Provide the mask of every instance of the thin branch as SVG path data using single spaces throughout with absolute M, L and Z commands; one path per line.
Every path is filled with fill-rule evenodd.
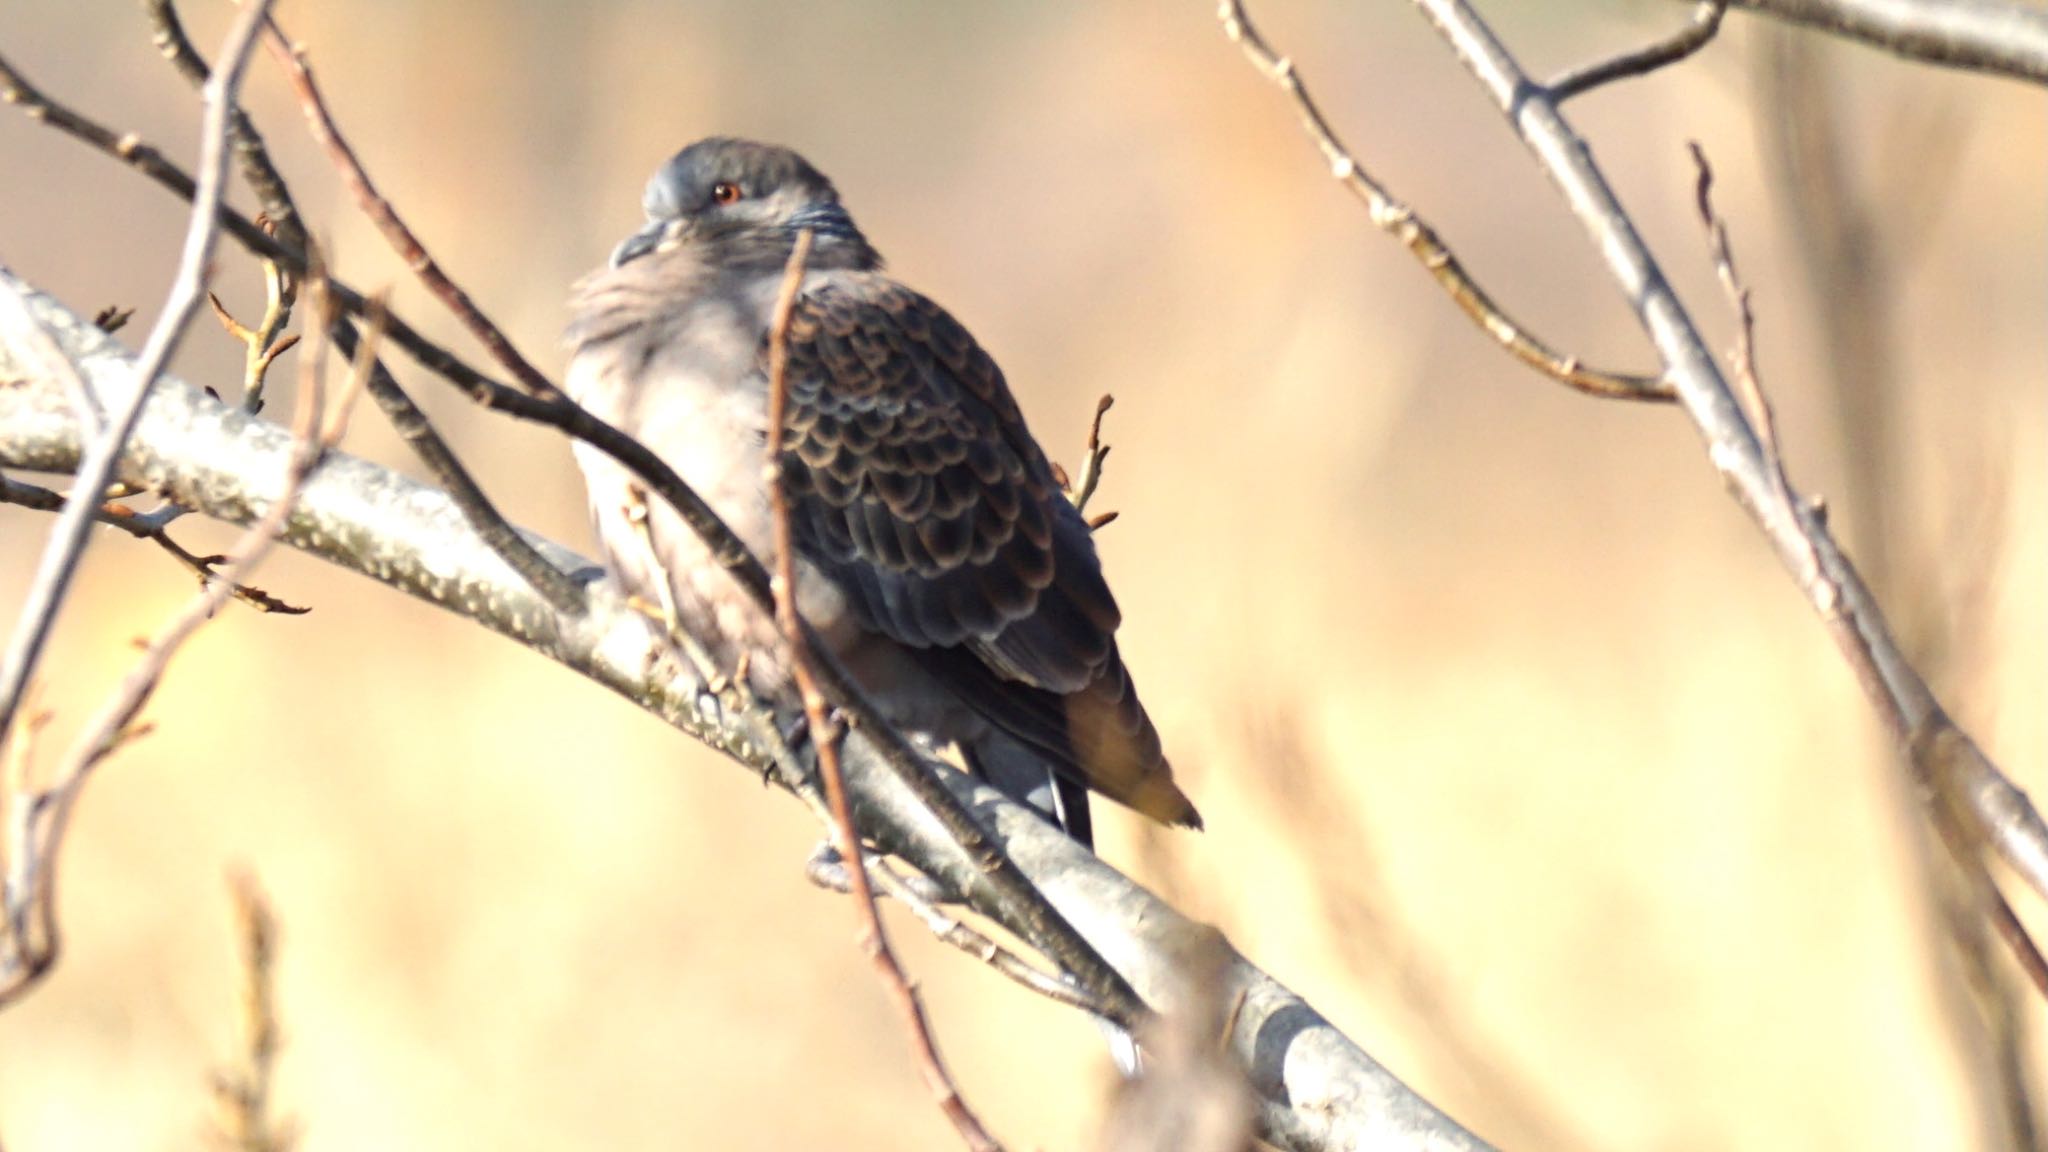
M 1731 5 L 1861 42 L 1915 61 L 1990 73 L 2048 85 L 2048 10 L 2019 0 L 1791 0 L 1730 0 Z
M 589 611 L 571 616 L 555 611 L 464 528 L 463 514 L 444 494 L 337 451 L 310 481 L 284 532 L 286 543 L 471 619 L 609 688 L 756 773 L 787 781 L 742 717 L 722 709 L 688 668 L 666 658 L 658 627 L 603 580 L 592 586 Z M 1335 1152 L 1339 1149 L 1483 1149 L 1488 1147 L 1403 1084 L 1296 995 L 1232 952 L 1222 980 L 1237 1008 L 1228 1050 L 1257 1091 L 1261 1134 L 1291 1152 Z M 1062 835 L 1032 810 L 959 772 L 931 766 L 929 778 L 952 796 L 1002 859 L 1145 994 L 1171 1008 L 1188 940 L 1214 937 Z M 165 382 L 124 458 L 123 479 L 158 489 L 201 514 L 237 523 L 254 520 L 292 442 L 283 430 L 235 411 L 188 384 Z M 882 851 L 897 855 L 1036 948 L 1014 908 L 933 820 L 926 803 L 858 726 L 843 751 L 855 815 Z M 32 377 L 0 391 L 0 466 L 62 472 L 74 467 L 88 437 L 59 383 Z M 83 374 L 109 397 L 133 387 L 130 354 L 77 316 L 0 269 L 0 292 L 19 292 Z M 554 564 L 570 571 L 591 563 L 553 545 L 541 545 Z M 28 376 L 0 344 L 0 378 Z
M 118 134 L 52 98 L 31 84 L 22 72 L 0 56 L 0 101 L 18 106 L 32 120 L 55 129 L 128 166 L 189 204 L 197 193 L 196 181 L 154 147 L 133 134 Z M 444 377 L 484 407 L 516 412 L 535 403 L 514 388 L 489 378 L 454 353 L 424 336 L 393 312 L 385 318 L 386 338 L 421 366 Z M 250 253 L 275 262 L 294 275 L 303 276 L 309 272 L 307 251 L 268 234 L 262 226 L 224 204 L 218 208 L 221 227 Z M 330 292 L 342 310 L 361 319 L 370 311 L 370 298 L 340 280 L 329 279 Z
M 470 514 L 471 526 L 500 557 L 558 608 L 573 612 L 582 602 L 582 584 L 551 566 L 510 525 L 418 407 L 379 360 L 373 361 L 366 387 L 415 455 Z M 235 142 L 247 182 L 254 188 L 279 239 L 301 250 L 304 274 L 326 278 L 330 297 L 336 293 L 319 253 L 309 242 L 288 188 L 252 122 L 236 108 Z M 264 321 L 253 331 L 241 327 L 214 301 L 224 323 L 250 346 L 245 406 L 251 413 L 260 409 L 262 372 L 286 344 L 267 342 L 291 307 L 293 283 L 274 259 L 265 258 L 268 301 Z M 181 75 L 197 84 L 205 83 L 210 69 L 186 38 L 171 0 L 144 0 L 158 47 Z M 344 356 L 354 356 L 357 333 L 345 317 L 337 315 L 330 326 L 332 339 Z M 390 323 L 387 311 L 377 302 L 375 322 L 381 329 Z M 281 40 L 272 24 L 271 37 Z
M 152 541 L 204 583 L 219 579 L 218 567 L 225 558 L 218 555 L 200 556 L 184 548 L 167 532 L 167 517 L 138 514 L 124 504 L 109 500 L 101 505 L 93 517 L 97 523 L 117 528 L 138 539 Z M 0 504 L 10 504 L 38 511 L 57 512 L 64 506 L 66 496 L 53 490 L 0 475 Z M 258 611 L 288 615 L 304 615 L 311 609 L 293 605 L 252 585 L 233 583 L 233 596 Z M 160 511 L 181 511 L 171 505 Z
M 267 26 L 265 43 L 286 74 L 313 138 L 325 152 L 362 210 L 404 262 L 529 394 L 545 400 L 567 401 L 562 391 L 529 363 L 497 326 L 480 311 L 466 292 L 448 277 L 390 203 L 377 189 L 333 118 L 309 70 L 304 50 L 287 39 L 273 20 Z
M 769 497 L 773 535 L 775 616 L 783 635 L 833 818 L 832 827 L 840 856 L 851 863 L 847 873 L 859 924 L 858 940 L 903 1017 L 921 1071 L 942 1110 L 968 1147 L 978 1152 L 1000 1152 L 1000 1147 L 973 1113 L 940 1058 L 923 1007 L 890 943 L 880 918 L 848 796 L 840 755 L 842 731 L 819 687 L 811 636 L 798 611 L 793 534 L 782 463 L 788 396 L 788 328 L 814 238 L 809 228 L 798 233 L 772 313 L 768 342 L 768 403 L 763 481 Z
M 1241 0 L 1223 0 L 1218 13 L 1226 36 L 1239 45 L 1252 65 L 1291 98 L 1305 131 L 1320 150 L 1334 177 L 1365 205 L 1371 224 L 1402 242 L 1467 316 L 1520 362 L 1578 391 L 1605 398 L 1665 402 L 1676 399 L 1671 384 L 1663 378 L 1612 373 L 1585 367 L 1577 358 L 1555 351 L 1506 315 L 1465 269 L 1433 229 L 1366 172 L 1336 134 L 1296 72 L 1292 60 L 1275 52 L 1252 23 Z
M 1953 723 L 1934 694 L 1899 649 L 1876 602 L 1828 530 L 1821 507 L 1792 493 L 1785 499 L 1760 438 L 1687 313 L 1600 172 L 1586 143 L 1568 125 L 1549 96 L 1531 80 L 1463 0 L 1414 0 L 1497 104 L 1584 225 L 1662 357 L 1682 403 L 1707 442 L 1709 460 L 1766 536 L 1842 652 L 1897 745 L 1910 754 L 1931 734 L 1954 733 L 1950 761 L 1939 766 L 1909 754 L 1918 794 L 1965 809 L 1975 829 L 2036 893 L 2048 897 L 2048 827 L 2030 802 Z
M 1067 1007 L 1092 1012 L 1095 1006 L 1071 985 L 1034 966 L 1015 953 L 943 910 L 942 903 L 951 898 L 924 876 L 900 876 L 886 861 L 869 855 L 864 858 L 869 878 L 883 893 L 899 901 L 922 922 L 934 938 L 982 962 L 1025 989 Z M 831 843 L 821 844 L 804 866 L 806 877 L 816 886 L 844 895 L 853 894 L 849 868 Z M 819 803 L 828 826 L 834 823 L 828 804 Z
M 504 516 L 434 427 L 425 412 L 416 404 L 379 359 L 371 359 L 366 388 L 391 425 L 465 513 L 470 528 L 502 560 L 559 610 L 580 611 L 584 598 L 583 584 L 575 577 L 553 566 Z M 353 323 L 338 315 L 330 331 L 334 345 L 346 356 L 353 356 L 358 342 Z
M 217 296 L 209 291 L 208 299 L 215 315 L 229 335 L 245 346 L 243 407 L 252 413 L 262 411 L 265 382 L 269 371 L 276 358 L 296 344 L 299 338 L 296 334 L 279 336 L 288 319 L 294 288 L 290 288 L 292 281 L 275 262 L 266 260 L 264 266 L 266 290 L 266 305 L 262 318 L 254 329 L 238 321 Z
M 1774 411 L 1763 391 L 1755 360 L 1754 319 L 1748 288 L 1738 275 L 1725 221 L 1716 213 L 1711 200 L 1713 173 L 1702 146 L 1692 141 L 1688 146 L 1697 169 L 1696 208 L 1708 235 L 1710 256 L 1737 320 L 1736 345 L 1729 356 L 1735 381 L 1751 427 L 1755 428 L 1776 500 L 1788 505 L 1794 498 L 1777 437 Z M 1948 804 L 1937 802 L 1929 808 L 1933 824 L 1960 868 L 1978 914 L 1990 920 L 2013 953 L 2020 968 L 2043 996 L 2048 998 L 2048 964 L 1987 872 L 1982 840 L 1974 831 L 1974 821 Z M 1806 562 L 1818 570 L 1822 563 L 1816 550 Z M 1926 754 L 1915 748 L 1910 757 L 1922 760 Z
M 1576 69 L 1553 80 L 1546 86 L 1553 100 L 1560 103 L 1598 87 L 1622 79 L 1638 77 L 1683 60 L 1703 49 L 1718 34 L 1729 0 L 1700 0 L 1688 25 L 1677 33 L 1639 49 Z
M 268 11 L 270 0 L 250 0 L 234 23 L 220 53 L 225 62 L 205 86 L 206 115 L 201 135 L 199 172 L 181 262 L 162 312 L 135 367 L 142 384 L 111 417 L 82 462 L 69 500 L 49 538 L 0 667 L 0 743 L 4 743 L 83 553 L 100 495 L 116 470 L 123 445 L 137 423 L 153 383 L 179 345 L 203 296 L 218 227 L 216 209 L 222 200 L 230 116 L 256 32 Z
M 1775 498 L 1788 506 L 1794 497 L 1778 439 L 1775 413 L 1764 392 L 1756 363 L 1754 314 L 1748 289 L 1737 271 L 1728 229 L 1712 205 L 1713 172 L 1703 148 L 1696 140 L 1687 143 L 1696 168 L 1695 207 L 1708 236 L 1709 255 L 1736 319 L 1736 343 L 1729 356 L 1738 397 L 1750 427 L 1754 429 Z M 1810 554 L 1806 562 L 1818 568 L 1819 556 Z
M 276 236 L 286 246 L 303 250 L 307 247 L 308 236 L 286 182 L 271 159 L 262 136 L 250 118 L 238 108 L 232 113 L 231 129 L 235 150 L 247 183 L 253 191 Z M 211 70 L 186 34 L 172 0 L 142 0 L 145 14 L 151 29 L 153 43 L 176 71 L 198 89 L 207 82 Z M 288 290 L 284 295 L 283 310 L 287 319 L 294 297 Z
M 48 973 L 62 951 L 61 927 L 54 913 L 62 847 L 76 803 L 96 767 L 122 746 L 149 730 L 135 720 L 155 691 L 169 663 L 190 636 L 217 613 L 244 575 L 270 552 L 297 505 L 307 480 L 342 436 L 363 374 L 360 362 L 332 416 L 326 415 L 321 353 L 311 349 L 303 362 L 302 397 L 278 495 L 228 551 L 221 578 L 203 589 L 145 645 L 141 657 L 102 707 L 85 723 L 48 789 L 18 792 L 9 796 L 19 807 L 8 836 L 7 918 L 11 937 L 7 954 L 0 957 L 0 1009 L 21 997 Z M 151 378 L 136 376 L 136 395 L 151 391 Z
M 1112 448 L 1102 441 L 1101 432 L 1104 417 L 1114 403 L 1113 395 L 1105 394 L 1097 400 L 1087 437 L 1083 462 L 1078 476 L 1070 484 L 1063 469 L 1055 469 L 1055 475 L 1070 502 L 1085 516 L 1088 504 L 1096 491 L 1100 481 L 1104 464 Z M 1116 515 L 1113 511 L 1098 523 L 1091 521 L 1089 527 L 1094 528 L 1113 520 Z
M 275 916 L 255 876 L 239 869 L 230 874 L 229 887 L 240 954 L 240 976 L 237 1009 L 237 1064 L 215 1072 L 212 1085 L 219 1142 L 232 1152 L 283 1152 L 293 1144 L 291 1126 L 272 1117 L 274 1077 L 282 1036 L 277 1017 L 274 973 L 278 934 Z
M 271 159 L 262 137 L 247 114 L 237 107 L 232 110 L 231 139 L 245 179 L 263 208 L 256 224 L 288 246 L 310 251 L 310 241 L 286 183 Z M 273 260 L 265 260 L 266 306 L 262 321 L 252 331 L 232 322 L 218 300 L 213 301 L 216 312 L 246 346 L 244 407 L 251 412 L 261 411 L 268 365 L 297 338 L 276 339 L 289 323 L 297 294 L 297 282 Z M 185 32 L 172 0 L 143 0 L 154 44 L 176 71 L 196 88 L 204 85 L 211 71 Z

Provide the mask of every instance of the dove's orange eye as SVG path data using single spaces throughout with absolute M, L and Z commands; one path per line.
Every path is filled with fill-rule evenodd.
M 729 182 L 720 182 L 713 185 L 711 192 L 711 197 L 714 203 L 721 206 L 730 205 L 737 202 L 743 198 L 743 192 L 739 185 Z

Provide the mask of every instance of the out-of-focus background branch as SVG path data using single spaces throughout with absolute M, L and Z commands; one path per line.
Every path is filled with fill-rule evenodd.
M 848 10 L 732 2 L 698 7 L 365 2 L 287 13 L 363 149 L 443 260 L 530 349 L 560 326 L 562 290 L 634 222 L 638 182 L 677 143 L 717 130 L 780 138 L 814 155 L 904 277 L 949 302 L 1001 359 L 1045 443 L 1078 446 L 1097 393 L 1119 395 L 1108 503 L 1125 515 L 1100 541 L 1126 613 L 1125 648 L 1211 831 L 1157 838 L 1145 867 L 1474 1128 L 1513 1148 L 1683 1146 L 1959 1147 L 1977 1130 L 1970 1075 L 1942 1024 L 1957 974 L 1930 960 L 1936 910 L 1916 904 L 1915 816 L 1892 799 L 1854 684 L 1669 413 L 1595 405 L 1530 376 L 1469 328 L 1304 157 L 1298 135 L 1200 6 L 1168 14 L 1089 4 Z M 294 621 L 233 610 L 197 640 L 156 705 L 168 724 L 113 764 L 79 814 L 67 867 L 69 957 L 49 987 L 0 1020 L 0 1132 L 12 1147 L 121 1147 L 189 1130 L 220 1014 L 214 886 L 223 857 L 256 858 L 294 939 L 287 1050 L 274 1092 L 315 1143 L 526 1146 L 650 1144 L 678 1131 L 783 1145 L 950 1147 L 908 1064 L 865 1057 L 890 1026 L 842 932 L 796 870 L 814 828 L 627 708 L 455 622 L 288 556 L 275 559 L 263 586 L 314 613 Z M 1899 482 L 1930 508 L 1986 508 L 1963 461 L 1993 460 L 2006 493 L 1976 529 L 1927 544 L 1982 572 L 1982 638 L 1957 652 L 1959 712 L 2020 783 L 2042 793 L 2048 587 L 2038 318 L 2048 305 L 2038 91 L 1855 51 L 1838 63 L 1865 108 L 1962 105 L 1972 121 L 1896 289 L 1899 380 L 1911 412 Z M 1561 209 L 1471 85 L 1407 10 L 1303 2 L 1262 4 L 1262 23 L 1301 51 L 1329 111 L 1521 320 L 1597 363 L 1642 362 L 1637 334 Z M 1689 136 L 1709 146 L 1742 247 L 1787 455 L 1846 520 L 1859 497 L 1820 370 L 1831 352 L 1794 306 L 1804 256 L 1777 235 L 1748 46 L 1761 21 L 1731 15 L 1719 41 L 1682 66 L 1571 105 L 1703 319 L 1723 314 L 1690 208 Z M 0 255 L 69 300 L 150 306 L 183 215 L 174 202 L 35 126 L 0 116 Z M 905 934 L 953 1065 L 993 1126 L 1055 1147 L 1085 1144 L 1107 1076 L 1092 1028 Z M 42 82 L 159 141 L 189 138 L 191 101 L 126 12 L 32 0 L 9 13 L 7 50 Z M 148 543 L 101 541 L 52 659 L 45 705 L 90 698 L 188 585 Z M 557 438 L 421 397 L 511 514 L 557 538 L 582 540 L 581 493 Z M 1527 61 L 1558 69 L 1668 33 L 1674 4 L 1494 5 Z M 310 218 L 335 221 L 343 274 L 425 318 L 421 295 L 319 183 L 300 183 Z M 1894 124 L 1876 115 L 1848 126 L 1847 164 L 1886 198 L 1936 176 L 1883 162 Z M 0 604 L 17 600 L 46 515 L 0 507 Z M 1279 700 L 1309 755 L 1288 760 L 1241 730 Z M 1272 796 L 1315 773 L 1313 798 L 1345 815 L 1308 834 Z M 180 369 L 238 376 L 241 345 L 194 338 Z M 291 122 L 283 86 L 261 76 L 249 100 L 268 125 Z M 292 174 L 324 170 L 308 143 L 271 132 Z M 1141 857 L 1133 825 L 1106 817 L 1105 855 Z M 411 469 L 404 446 L 365 425 L 365 449 Z M 261 312 L 255 276 L 226 282 L 238 314 Z M 205 43 L 228 15 L 187 13 Z M 831 1099 L 784 1107 L 792 1081 Z

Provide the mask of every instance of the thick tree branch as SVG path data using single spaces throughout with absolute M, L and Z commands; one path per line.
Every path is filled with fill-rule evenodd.
M 2015 0 L 1730 0 L 1730 6 L 1765 14 L 1884 49 L 1911 60 L 2002 75 L 2048 85 L 2048 9 Z
M 336 453 L 308 482 L 284 530 L 284 542 L 478 622 L 602 684 L 759 773 L 772 763 L 690 672 L 667 658 L 655 625 L 625 602 L 585 559 L 542 540 L 534 544 L 560 568 L 589 574 L 588 612 L 570 616 L 554 609 L 469 532 L 461 513 L 446 496 L 363 460 Z M 1231 951 L 1219 976 L 1228 1001 L 1241 1004 L 1228 1043 L 1259 1097 L 1261 1129 L 1269 1141 L 1288 1149 L 1483 1149 L 1487 1146 L 1400 1082 L 1295 994 Z M 1021 872 L 1140 994 L 1170 1011 L 1185 984 L 1185 958 L 1211 947 L 1214 931 L 1187 919 L 1061 834 L 1030 810 L 954 771 L 934 767 L 934 774 L 978 819 Z M 167 376 L 154 391 L 118 465 L 120 479 L 159 489 L 188 508 L 231 523 L 251 523 L 269 506 L 291 438 L 287 433 Z M 983 914 L 1000 909 L 996 897 L 907 783 L 884 764 L 862 729 L 846 744 L 845 771 L 859 821 L 882 847 L 960 892 Z M 0 344 L 0 466 L 58 473 L 74 469 L 87 436 L 64 384 L 41 377 Z M 134 387 L 131 354 L 69 310 L 0 269 L 0 293 L 18 293 L 101 400 L 116 403 Z

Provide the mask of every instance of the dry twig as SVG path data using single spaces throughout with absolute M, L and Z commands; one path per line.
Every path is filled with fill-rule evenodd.
M 135 722 L 177 651 L 233 594 L 240 579 L 271 550 L 295 508 L 306 481 L 346 430 L 347 418 L 365 371 L 360 361 L 332 416 L 327 416 L 320 350 L 311 348 L 302 362 L 302 394 L 294 437 L 295 448 L 278 491 L 264 513 L 229 549 L 218 580 L 203 589 L 144 646 L 142 655 L 104 706 L 87 721 L 47 790 L 24 786 L 7 797 L 16 807 L 7 823 L 6 917 L 9 930 L 8 952 L 0 958 L 0 1008 L 22 995 L 47 973 L 61 952 L 61 935 L 55 913 L 58 862 L 72 811 L 93 770 L 122 745 L 148 731 Z
M 183 338 L 203 294 L 218 230 L 216 209 L 222 201 L 230 115 L 257 29 L 267 16 L 270 0 L 250 0 L 234 23 L 223 46 L 224 66 L 209 79 L 204 92 L 206 114 L 201 136 L 199 174 L 179 268 L 157 324 L 146 341 L 136 369 L 142 384 L 108 420 L 81 463 L 73 490 L 47 544 L 0 667 L 0 742 L 6 741 L 26 686 L 37 664 L 85 548 L 95 512 L 154 383 Z
M 1305 131 L 1320 150 L 1333 176 L 1366 206 L 1369 220 L 1405 246 L 1468 317 L 1519 361 L 1581 392 L 1606 398 L 1666 402 L 1676 399 L 1670 382 L 1664 378 L 1628 375 L 1587 368 L 1576 357 L 1556 352 L 1507 316 L 1479 285 L 1430 226 L 1367 173 L 1341 141 L 1298 76 L 1292 60 L 1276 53 L 1251 22 L 1241 0 L 1223 0 L 1218 11 L 1225 35 L 1240 46 L 1252 66 L 1290 96 Z
M 287 290 L 288 278 L 274 261 L 265 261 L 266 304 L 263 316 L 255 328 L 250 328 L 237 320 L 217 296 L 210 292 L 207 297 L 217 319 L 229 335 L 245 346 L 243 408 L 252 413 L 262 411 L 264 385 L 270 368 L 277 357 L 297 343 L 299 338 L 296 334 L 279 335 L 290 314 Z
M 917 917 L 937 940 L 975 958 L 1026 989 L 1062 1005 L 1092 1012 L 1094 1006 L 1074 987 L 1045 972 L 947 912 L 940 906 L 951 898 L 927 877 L 899 875 L 886 861 L 870 855 L 864 859 L 870 879 L 883 893 L 896 899 Z M 806 863 L 806 877 L 817 886 L 846 896 L 853 893 L 849 870 L 833 843 L 822 844 Z M 835 822 L 829 807 L 819 795 L 813 807 L 830 828 Z
M 202 556 L 191 552 L 169 535 L 167 527 L 170 518 L 157 513 L 143 514 L 115 500 L 106 500 L 93 515 L 97 523 L 117 528 L 136 538 L 154 542 L 182 566 L 199 578 L 202 584 L 219 578 L 218 567 L 225 558 L 218 554 Z M 10 504 L 38 511 L 57 512 L 63 507 L 66 497 L 57 491 L 0 475 L 0 504 Z M 233 588 L 234 597 L 259 611 L 287 615 L 303 615 L 311 610 L 307 607 L 293 605 L 253 585 L 236 583 Z M 183 512 L 174 506 L 168 505 L 161 512 Z
M 923 1007 L 886 936 L 866 868 L 864 850 L 854 820 L 840 758 L 841 729 L 818 683 L 812 637 L 798 611 L 793 536 L 783 474 L 784 421 L 788 403 L 787 346 L 789 324 L 814 237 L 807 229 L 799 231 L 773 312 L 768 339 L 768 404 L 764 480 L 769 497 L 773 530 L 775 616 L 782 631 L 833 820 L 835 840 L 842 859 L 852 863 L 847 872 L 860 922 L 858 939 L 905 1020 L 921 1070 L 940 1107 L 968 1147 L 978 1152 L 999 1152 L 999 1146 L 969 1108 L 939 1057 Z
M 189 204 L 198 192 L 197 182 L 156 148 L 133 133 L 118 134 L 33 86 L 19 69 L 0 56 L 0 101 L 18 106 L 26 116 L 124 164 Z M 445 378 L 478 404 L 522 418 L 562 426 L 558 414 L 512 387 L 490 378 L 447 349 L 427 338 L 396 314 L 387 312 L 383 321 L 388 342 L 404 350 L 417 364 Z M 308 253 L 301 246 L 270 235 L 261 225 L 222 203 L 217 212 L 220 227 L 252 254 L 277 263 L 290 274 L 303 277 L 309 272 Z M 370 297 L 329 276 L 327 291 L 342 311 L 361 319 L 372 309 Z
M 1078 477 L 1070 479 L 1064 468 L 1055 463 L 1053 467 L 1054 476 L 1066 497 L 1085 518 L 1087 505 L 1096 491 L 1101 478 L 1103 466 L 1112 448 L 1102 440 L 1101 431 L 1105 415 L 1114 403 L 1113 395 L 1105 394 L 1097 400 L 1087 438 L 1083 462 Z M 1085 519 L 1091 533 L 1118 519 L 1119 512 L 1109 511 Z
M 219 1144 L 230 1152 L 285 1152 L 294 1142 L 291 1126 L 272 1117 L 273 1078 L 281 1041 L 276 1009 L 274 970 L 277 947 L 277 925 L 270 905 L 254 875 L 238 869 L 229 875 L 229 888 L 241 958 L 237 1021 L 237 1063 L 215 1073 L 212 1084 L 216 1133 Z
M 238 108 L 233 111 L 231 122 L 232 142 L 246 181 L 263 210 L 255 224 L 267 235 L 277 237 L 288 249 L 307 250 L 309 239 L 288 186 L 269 155 L 262 136 L 248 115 Z M 196 88 L 205 85 L 211 71 L 186 34 L 172 0 L 142 0 L 154 45 L 177 72 Z M 282 315 L 287 318 L 296 299 L 296 282 L 284 275 L 277 286 L 282 299 Z
M 548 564 L 500 513 L 419 407 L 378 361 L 371 367 L 368 389 L 400 435 L 470 515 L 471 525 L 503 560 L 560 609 L 573 611 L 582 604 L 582 584 Z M 305 113 L 345 180 L 363 197 L 365 214 L 412 247 L 400 251 L 433 287 L 447 281 L 385 201 L 379 196 L 335 127 L 297 52 L 284 48 L 282 34 L 271 23 L 268 37 L 294 77 L 303 77 L 302 97 L 310 102 Z M 320 257 L 301 225 L 289 190 L 252 122 L 236 108 L 235 139 L 246 178 L 277 223 L 267 215 L 256 224 L 301 250 L 307 275 L 326 276 Z M 294 284 L 274 259 L 265 258 L 268 301 L 263 322 L 254 331 L 241 326 L 214 301 L 225 326 L 249 345 L 245 407 L 252 412 L 260 409 L 262 371 L 289 343 L 270 344 L 270 337 L 292 307 Z M 182 75 L 201 84 L 210 72 L 184 35 L 171 0 L 146 0 L 157 45 Z M 456 288 L 454 298 L 476 318 L 525 373 L 539 376 Z M 356 340 L 352 324 L 336 316 L 332 337 L 345 355 L 352 355 Z
M 1560 103 L 1598 87 L 1622 79 L 1638 77 L 1683 60 L 1700 51 L 1717 35 L 1729 0 L 1700 0 L 1687 27 L 1665 39 L 1636 50 L 1576 69 L 1551 81 L 1547 86 L 1552 99 Z
M 360 208 L 404 262 L 529 394 L 544 400 L 566 402 L 566 395 L 520 354 L 503 332 L 480 311 L 466 292 L 448 277 L 386 198 L 379 193 L 347 140 L 342 136 L 314 80 L 303 50 L 288 40 L 273 20 L 267 24 L 266 44 L 292 86 L 309 129 L 355 197 Z

